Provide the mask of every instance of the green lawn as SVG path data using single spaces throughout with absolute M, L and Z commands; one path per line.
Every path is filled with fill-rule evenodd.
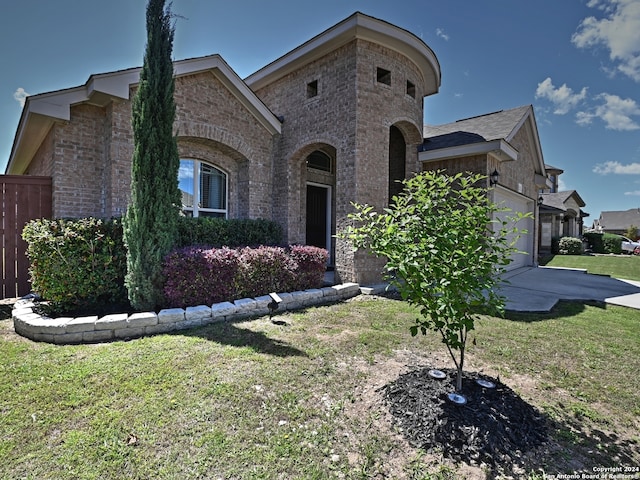
M 548 259 L 541 263 L 548 266 L 586 269 L 590 273 L 595 274 L 608 275 L 615 278 L 640 281 L 640 256 L 632 255 L 556 255 Z
M 5 479 L 352 479 L 401 478 L 421 480 L 463 478 L 482 469 L 451 463 L 412 448 L 393 429 L 377 390 L 411 365 L 451 366 L 442 343 L 434 336 L 412 338 L 408 330 L 416 311 L 398 300 L 364 298 L 277 317 L 286 325 L 274 325 L 267 317 L 231 324 L 219 324 L 174 334 L 97 345 L 59 346 L 31 342 L 13 334 L 11 320 L 0 320 L 0 478 Z M 525 478 L 542 478 L 542 473 L 568 473 L 578 465 L 590 474 L 595 466 L 640 466 L 640 403 L 640 312 L 620 307 L 565 303 L 549 315 L 514 315 L 504 319 L 487 317 L 479 320 L 468 350 L 468 368 L 495 375 L 548 415 L 556 447 L 532 454 Z

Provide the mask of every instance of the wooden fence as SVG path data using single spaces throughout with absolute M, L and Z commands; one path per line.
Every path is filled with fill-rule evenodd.
M 0 226 L 2 235 L 2 266 L 3 278 L 1 294 L 3 298 L 11 298 L 24 296 L 30 292 L 29 273 L 29 263 L 26 253 L 27 243 L 20 237 L 25 224 L 32 219 L 43 218 L 52 218 L 52 183 L 50 177 L 46 177 L 14 175 L 0 175 L 0 195 L 2 203 L 2 222 Z

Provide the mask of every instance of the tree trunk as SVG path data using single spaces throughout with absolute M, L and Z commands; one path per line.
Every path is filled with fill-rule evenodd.
M 463 345 L 460 349 L 460 360 L 458 364 L 457 372 L 456 385 L 456 391 L 459 393 L 463 392 L 462 391 L 462 378 L 464 363 L 465 348 L 464 343 Z

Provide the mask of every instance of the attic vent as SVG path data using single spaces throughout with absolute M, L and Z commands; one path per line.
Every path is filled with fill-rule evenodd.
M 315 80 L 313 81 L 308 83 L 307 86 L 307 98 L 312 98 L 318 95 L 318 82 L 319 81 Z
M 415 98 L 416 94 L 416 90 L 415 86 L 412 82 L 408 81 L 407 80 L 406 90 L 406 94 L 413 98 Z
M 377 70 L 377 81 L 378 83 L 382 83 L 390 86 L 391 84 L 391 72 L 388 70 L 378 67 Z

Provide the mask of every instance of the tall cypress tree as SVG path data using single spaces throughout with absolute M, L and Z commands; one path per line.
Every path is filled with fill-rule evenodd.
M 174 88 L 172 53 L 174 30 L 171 21 L 170 8 L 165 9 L 165 0 L 149 0 L 146 13 L 147 43 L 138 89 L 132 103 L 132 122 L 134 138 L 131 179 L 131 201 L 127 210 L 124 223 L 124 237 L 128 250 L 126 283 L 130 302 L 134 308 L 145 310 L 156 308 L 162 304 L 162 260 L 175 243 L 181 198 L 178 186 L 179 159 L 176 141 L 173 135 L 173 125 L 175 117 Z

